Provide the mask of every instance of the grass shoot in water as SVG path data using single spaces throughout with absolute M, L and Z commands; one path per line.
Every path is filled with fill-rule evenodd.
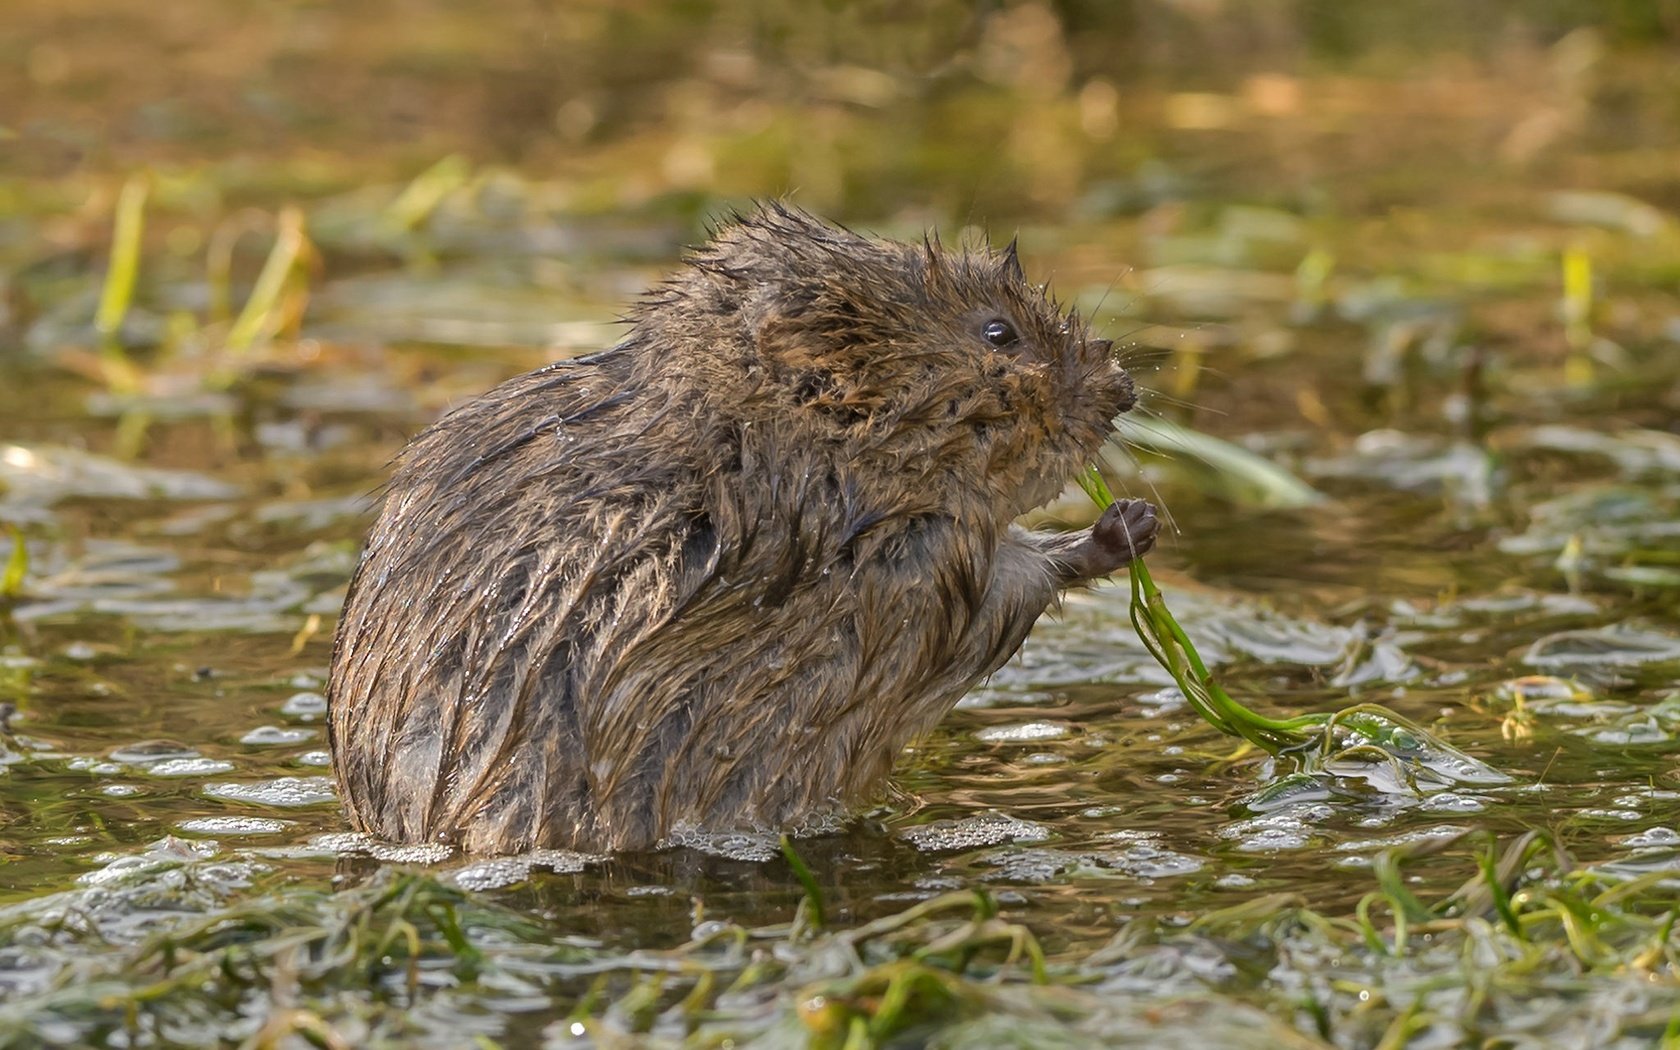
M 21 530 L 14 524 L 8 522 L 0 525 L 0 531 L 11 540 L 12 548 L 3 570 L 0 570 L 0 599 L 13 600 L 21 596 L 24 579 L 28 573 L 29 560 L 27 547 Z
M 274 245 L 254 284 L 246 304 L 228 332 L 225 343 L 227 351 L 237 355 L 249 351 L 256 343 L 270 337 L 287 324 L 296 327 L 308 298 L 307 266 L 314 250 L 308 239 L 302 210 L 293 205 L 281 211 Z
M 125 183 L 117 199 L 109 263 L 96 310 L 94 326 L 99 337 L 101 362 L 107 384 L 113 391 L 132 393 L 139 388 L 139 377 L 121 345 L 121 329 L 133 299 L 138 276 L 146 200 L 150 189 L 150 179 L 144 175 L 135 175 Z
M 1502 783 L 1508 776 L 1443 742 L 1418 725 L 1378 704 L 1358 704 L 1335 712 L 1307 714 L 1285 719 L 1266 717 L 1238 703 L 1214 679 L 1195 646 L 1171 612 L 1141 557 L 1129 565 L 1132 593 L 1130 613 L 1135 632 L 1153 657 L 1171 676 L 1185 698 L 1200 717 L 1222 733 L 1242 739 L 1272 755 L 1294 759 L 1300 775 L 1310 777 L 1325 773 L 1350 773 L 1375 765 L 1394 774 L 1389 784 L 1417 790 L 1457 783 Z M 1079 486 L 1101 508 L 1113 503 L 1113 495 L 1094 465 L 1078 477 Z M 1285 776 L 1274 787 L 1288 792 L 1296 778 Z

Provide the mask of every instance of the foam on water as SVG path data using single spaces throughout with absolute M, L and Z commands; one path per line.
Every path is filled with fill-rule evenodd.
M 280 777 L 258 782 L 221 782 L 206 784 L 202 790 L 208 796 L 225 800 L 291 808 L 325 804 L 336 802 L 336 793 L 331 779 L 323 776 L 305 777 Z
M 1013 842 L 1028 843 L 1046 841 L 1051 835 L 1050 830 L 1044 826 L 1001 813 L 993 813 L 952 820 L 944 820 L 898 829 L 897 834 L 918 849 L 927 852 L 963 851 Z

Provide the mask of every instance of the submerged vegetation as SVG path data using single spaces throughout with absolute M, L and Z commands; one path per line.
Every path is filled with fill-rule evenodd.
M 0 92 L 0 453 L 0 1046 L 787 1046 L 1680 1047 L 1680 292 L 1676 12 L 1663 0 L 1325 5 L 930 3 L 912 20 L 865 5 L 476 5 L 275 5 L 257 13 L 189 0 L 71 20 L 42 4 L 9 10 Z M 1019 230 L 1025 260 L 1121 346 L 1148 395 L 1102 463 L 1104 483 L 1155 500 L 1174 527 L 1125 585 L 1077 593 L 904 764 L 894 796 L 841 832 L 794 839 L 699 836 L 653 855 L 475 860 L 346 836 L 326 768 L 321 689 L 333 619 L 389 454 L 447 406 L 519 370 L 617 338 L 611 319 L 715 213 L 740 198 L 790 193 L 805 207 L 893 235 Z M 1045 514 L 1087 514 L 1071 497 Z
M 576 1045 L 634 1037 L 647 1046 L 1193 1046 L 1274 1047 L 1523 1044 L 1526 1039 L 1599 1046 L 1671 1045 L 1680 1031 L 1675 914 L 1643 904 L 1660 878 L 1579 868 L 1545 836 L 1530 832 L 1505 846 L 1482 845 L 1474 874 L 1455 890 L 1428 904 L 1406 886 L 1405 870 L 1442 844 L 1385 851 L 1374 866 L 1374 885 L 1347 916 L 1325 914 L 1284 891 L 1180 920 L 1133 918 L 1082 958 L 1048 959 L 1030 927 L 1007 915 L 985 889 L 951 891 L 860 924 L 826 929 L 803 907 L 791 922 L 759 927 L 706 919 L 673 947 L 617 954 L 542 918 L 418 874 L 389 868 L 335 894 L 299 888 L 225 904 L 156 932 L 120 931 L 112 920 L 118 900 L 139 909 L 158 894 L 204 906 L 241 880 L 239 872 L 162 864 L 101 889 L 64 895 L 0 912 L 0 931 L 24 956 L 53 952 L 65 960 L 51 979 L 12 987 L 0 1013 L 0 1045 L 200 1042 L 205 1034 L 254 1046 L 285 1045 L 289 1036 L 320 1046 L 446 1045 L 470 1032 L 477 1045 Z

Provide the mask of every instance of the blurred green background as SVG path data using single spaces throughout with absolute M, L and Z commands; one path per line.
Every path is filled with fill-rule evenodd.
M 125 173 L 141 166 L 217 170 L 216 187 L 232 201 L 281 190 L 316 191 L 409 175 L 448 153 L 557 182 L 573 208 L 628 209 L 689 197 L 794 194 L 814 210 L 880 218 L 915 209 L 943 219 L 1005 221 L 1099 215 L 1199 192 L 1241 192 L 1312 208 L 1361 211 L 1427 198 L 1446 179 L 1474 200 L 1516 177 L 1581 177 L 1578 154 L 1602 155 L 1608 169 L 1593 177 L 1665 202 L 1673 196 L 1680 7 L 1668 0 L 1408 0 L 1379 4 L 1274 0 L 1134 0 L 1049 3 L 598 3 L 257 2 L 73 0 L 47 5 L 10 4 L 0 48 L 0 122 L 7 130 L 5 166 L 10 176 L 63 181 Z

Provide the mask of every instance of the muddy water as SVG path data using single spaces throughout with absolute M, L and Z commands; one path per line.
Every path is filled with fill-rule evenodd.
M 800 843 L 835 916 L 856 924 L 952 889 L 984 886 L 1060 960 L 1081 959 L 1138 915 L 1171 925 L 1275 893 L 1342 915 L 1367 894 L 1385 851 L 1436 851 L 1406 870 L 1407 887 L 1428 899 L 1464 883 L 1484 842 L 1544 829 L 1586 870 L 1680 873 L 1680 527 L 1680 235 L 1673 127 L 1660 118 L 1666 67 L 1632 29 L 1513 22 L 1464 53 L 1425 39 L 1401 62 L 1370 39 L 1315 72 L 1288 49 L 1195 84 L 1146 63 L 1129 82 L 1089 57 L 1114 26 L 1063 24 L 1032 6 L 968 25 L 964 48 L 1050 69 L 1047 83 L 977 74 L 936 99 L 913 92 L 912 56 L 856 55 L 786 102 L 769 90 L 816 45 L 801 37 L 743 58 L 727 21 L 697 59 L 620 96 L 584 91 L 522 52 L 496 60 L 532 74 L 528 97 L 550 102 L 523 142 L 475 140 L 473 115 L 438 106 L 419 148 L 281 77 L 284 63 L 344 62 L 333 91 L 367 76 L 393 99 L 432 99 L 452 77 L 480 85 L 462 97 L 500 113 L 510 95 L 481 86 L 478 44 L 441 47 L 452 23 L 437 13 L 406 24 L 424 40 L 329 34 L 335 14 L 287 15 L 280 33 L 225 27 L 254 57 L 245 103 L 290 129 L 315 128 L 321 156 L 301 161 L 237 120 L 207 143 L 217 98 L 153 69 L 104 111 L 118 126 L 94 158 L 62 155 L 88 134 L 100 82 L 66 40 L 115 49 L 109 24 L 58 25 L 19 13 L 37 107 L 8 194 L 0 355 L 0 516 L 27 544 L 27 572 L 0 625 L 0 701 L 13 709 L 0 749 L 0 904 L 14 919 L 45 902 L 188 870 L 201 880 L 161 904 L 139 895 L 106 899 L 99 928 L 120 943 L 262 892 L 351 885 L 382 864 L 413 862 L 589 943 L 604 958 L 681 943 L 707 917 L 752 925 L 786 921 L 802 893 L 767 839 L 702 840 L 656 854 L 608 859 L 549 856 L 510 866 L 392 850 L 348 836 L 329 783 L 321 694 L 334 616 L 389 455 L 451 403 L 544 360 L 612 342 L 623 303 L 667 267 L 723 198 L 803 187 L 797 200 L 892 234 L 977 223 L 1020 230 L 1023 257 L 1124 342 L 1155 413 L 1259 453 L 1321 494 L 1314 505 L 1280 509 L 1230 471 L 1140 447 L 1115 481 L 1164 505 L 1176 525 L 1151 560 L 1179 618 L 1232 694 L 1269 713 L 1382 702 L 1510 776 L 1509 782 L 1418 792 L 1374 776 L 1345 776 L 1280 790 L 1278 766 L 1202 725 L 1132 634 L 1124 584 L 1078 594 L 902 764 L 892 794 L 848 828 Z M 306 312 L 243 355 L 229 356 L 204 255 L 233 215 L 252 228 L 232 253 L 236 303 L 253 285 L 285 201 L 300 200 L 313 245 Z M 155 162 L 141 289 L 118 334 L 139 381 L 110 383 L 92 327 L 118 185 Z M 10 955 L 0 975 L 11 992 L 36 994 L 74 969 L 70 949 Z M 784 122 L 807 116 L 826 150 L 828 179 L 794 179 Z M 920 177 L 878 159 L 903 155 L 906 112 L 954 120 L 926 137 Z M 990 180 L 969 177 L 985 150 L 953 118 L 967 112 L 1010 158 Z M 726 119 L 684 123 L 683 86 L 700 85 Z M 429 57 L 435 77 L 379 63 L 396 52 Z M 1072 174 L 1034 165 L 1043 146 L 1079 162 Z M 565 1016 L 576 997 L 548 989 L 539 1017 Z M 574 32 L 623 43 L 602 14 Z M 489 997 L 472 1005 L 491 1017 L 522 1013 Z M 183 34 L 132 14 L 143 33 Z M 1163 48 L 1187 28 L 1154 26 Z

